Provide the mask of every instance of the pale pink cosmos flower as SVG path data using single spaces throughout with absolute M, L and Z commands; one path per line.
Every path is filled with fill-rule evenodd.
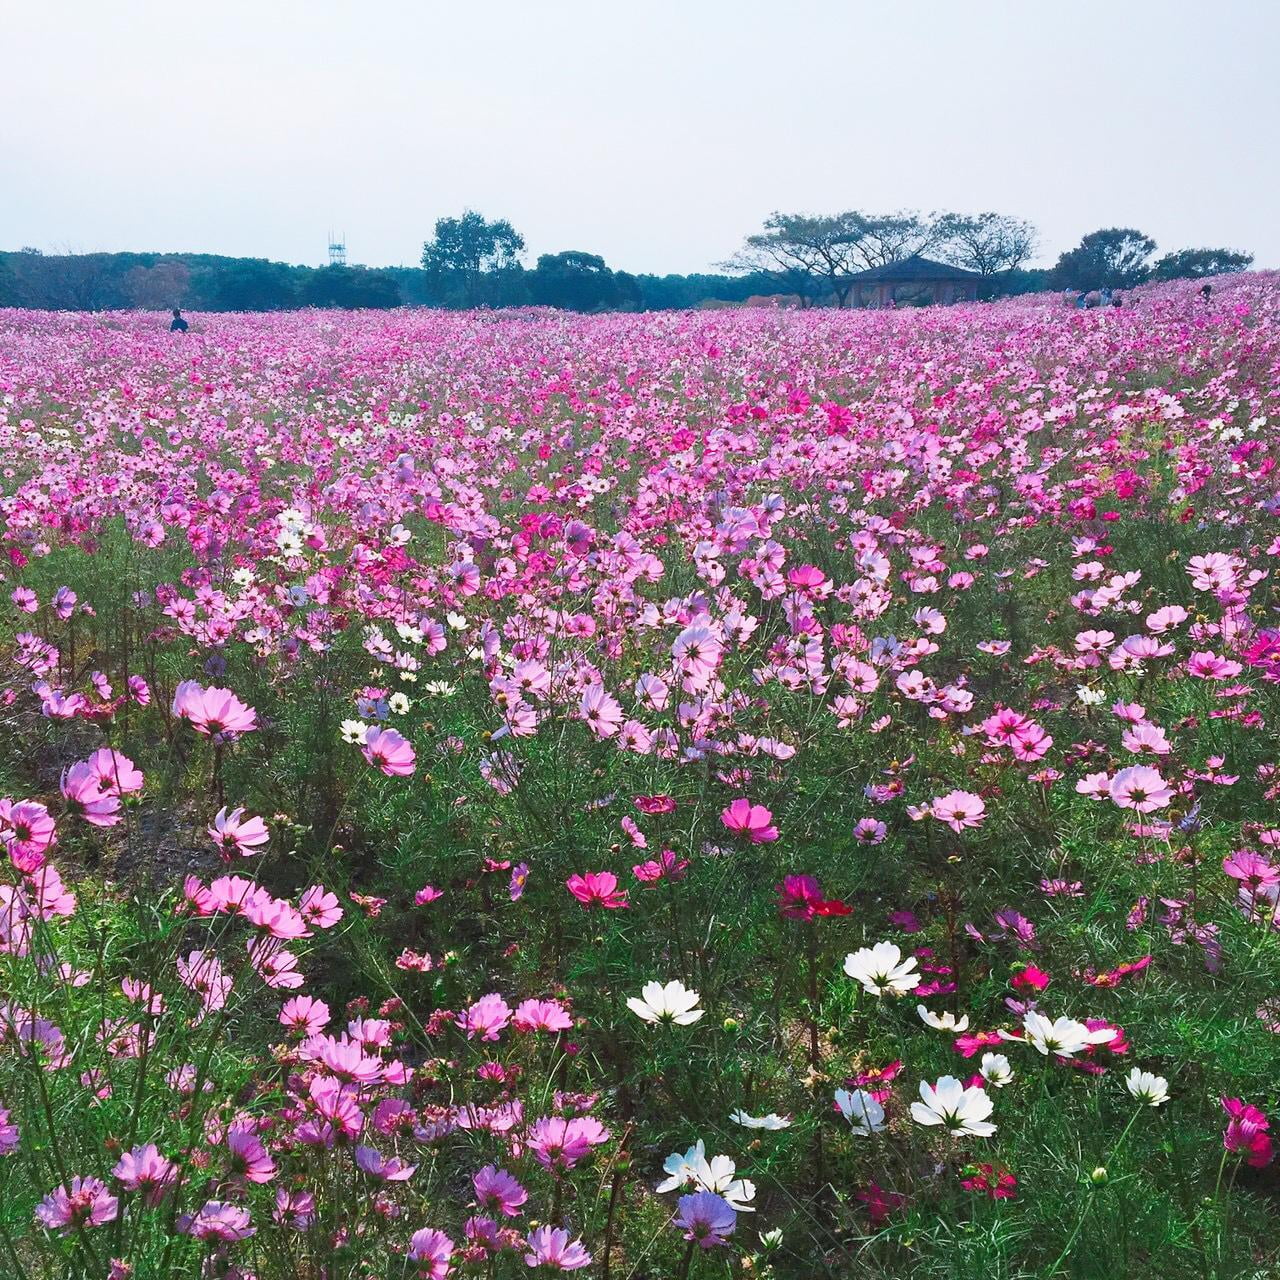
M 1110 782 L 1109 793 L 1113 803 L 1122 808 L 1131 808 L 1140 813 L 1149 813 L 1167 806 L 1174 794 L 1157 771 L 1147 766 L 1132 766 L 1118 772 Z
M 14 802 L 8 798 L 0 799 L 0 836 L 16 869 L 24 874 L 32 874 L 44 864 L 46 851 L 56 842 L 56 823 L 44 805 L 33 801 Z
M 932 800 L 929 807 L 933 817 L 949 826 L 956 833 L 981 825 L 986 813 L 984 801 L 977 795 L 968 791 L 954 790 L 945 795 Z
M 36 1221 L 46 1228 L 65 1234 L 78 1229 L 93 1228 L 115 1220 L 118 1214 L 118 1200 L 111 1195 L 103 1181 L 93 1177 L 74 1177 L 68 1186 L 59 1186 L 49 1193 L 35 1209 Z
M 182 1214 L 177 1221 L 178 1232 L 206 1241 L 231 1242 L 245 1239 L 255 1234 L 256 1229 L 252 1227 L 249 1211 L 237 1205 L 210 1199 L 195 1214 Z
M 579 1240 L 572 1240 L 568 1231 L 561 1228 L 543 1226 L 534 1230 L 525 1241 L 529 1251 L 523 1256 L 527 1267 L 564 1272 L 578 1270 L 591 1264 L 592 1257 Z
M 512 1010 L 498 993 L 491 993 L 482 997 L 471 1005 L 459 1021 L 459 1025 L 465 1032 L 468 1039 L 478 1036 L 485 1041 L 498 1041 L 501 1031 L 510 1023 Z
M 257 729 L 256 711 L 243 703 L 229 690 L 216 687 L 205 688 L 195 681 L 183 681 L 176 689 L 172 705 L 172 715 L 188 720 L 196 731 L 219 742 L 232 741 L 241 734 Z
M 581 695 L 579 706 L 579 715 L 598 738 L 606 739 L 615 735 L 623 722 L 624 717 L 620 704 L 601 684 L 592 684 Z
M 244 818 L 245 808 L 239 807 L 230 812 L 223 805 L 207 828 L 207 833 L 220 851 L 224 859 L 229 861 L 233 853 L 246 858 L 270 841 L 270 834 L 263 819 L 257 815 Z

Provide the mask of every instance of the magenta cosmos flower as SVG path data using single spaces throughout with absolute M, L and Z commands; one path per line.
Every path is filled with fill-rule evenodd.
M 586 907 L 598 906 L 608 909 L 624 908 L 628 905 L 626 891 L 618 889 L 618 880 L 616 875 L 608 871 L 581 873 L 576 873 L 567 879 L 566 888 Z
M 380 768 L 383 773 L 389 776 L 407 776 L 414 772 L 416 757 L 413 746 L 394 729 L 371 728 L 367 732 L 362 752 L 367 762 Z
M 472 1178 L 477 1204 L 481 1209 L 508 1217 L 518 1216 L 521 1208 L 528 1200 L 528 1193 L 515 1177 L 508 1172 L 489 1164 L 477 1172 Z
M 1119 808 L 1131 808 L 1140 813 L 1147 813 L 1166 807 L 1174 794 L 1158 771 L 1148 766 L 1133 766 L 1119 771 L 1111 781 L 1109 788 L 1110 797 Z
M 777 840 L 779 835 L 777 828 L 772 825 L 772 812 L 764 806 L 753 804 L 746 797 L 739 797 L 721 812 L 721 821 L 730 832 L 747 836 L 754 843 L 763 843 Z

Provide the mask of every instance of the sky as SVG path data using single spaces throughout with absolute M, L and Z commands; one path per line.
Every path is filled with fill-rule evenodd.
M 436 219 L 470 208 L 511 221 L 526 239 L 530 266 L 539 253 L 575 249 L 602 254 L 614 268 L 657 273 L 713 270 L 773 211 L 993 210 L 1028 218 L 1040 228 L 1043 264 L 1100 226 L 1137 226 L 1167 250 L 1208 245 L 1250 249 L 1261 267 L 1280 267 L 1280 166 L 1273 161 L 1280 116 L 1280 2 L 1260 0 L 684 0 L 440 3 L 436 0 L 221 0 L 211 5 L 128 0 L 0 0 L 4 53 L 0 92 L 0 249 L 200 251 L 321 264 L 331 229 L 345 234 L 352 263 L 414 265 Z

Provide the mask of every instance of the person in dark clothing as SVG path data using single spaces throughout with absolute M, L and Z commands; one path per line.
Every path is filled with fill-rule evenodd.
M 172 312 L 173 318 L 170 327 L 170 332 L 186 332 L 189 327 L 188 322 L 182 317 L 180 309 L 174 308 Z

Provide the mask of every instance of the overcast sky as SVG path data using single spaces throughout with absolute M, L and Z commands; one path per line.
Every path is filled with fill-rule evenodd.
M 1280 111 L 1280 2 L 1266 0 L 643 0 L 639 3 L 483 0 L 214 0 L 0 0 L 0 248 L 202 251 L 316 264 L 324 260 L 329 228 L 346 232 L 351 262 L 414 264 L 436 218 L 470 208 L 512 220 L 534 256 L 570 248 L 600 253 L 614 267 L 653 272 L 708 270 L 772 211 L 1000 210 L 1030 218 L 1041 230 L 1044 262 L 1099 225 L 1136 225 L 1166 249 L 1207 245 L 1252 249 L 1261 266 L 1280 267 L 1280 167 L 1275 161 Z

